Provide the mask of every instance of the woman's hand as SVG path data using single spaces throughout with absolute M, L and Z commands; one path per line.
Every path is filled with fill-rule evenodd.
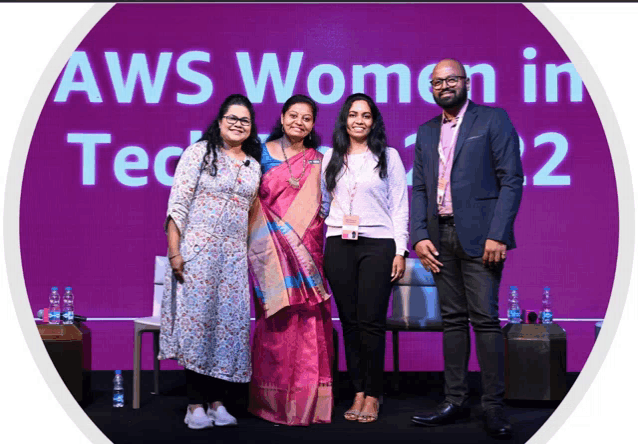
M 180 236 L 180 232 L 175 222 L 171 216 L 168 216 L 167 227 L 168 255 L 169 261 L 172 271 L 178 282 L 183 283 L 184 281 L 184 262 L 183 258 L 179 252 Z
M 184 262 L 183 258 L 181 254 L 177 254 L 169 260 L 173 273 L 179 283 L 184 283 L 184 278 L 183 274 L 184 270 Z
M 404 256 L 400 255 L 396 255 L 393 261 L 392 267 L 391 282 L 397 281 L 403 277 L 406 268 Z

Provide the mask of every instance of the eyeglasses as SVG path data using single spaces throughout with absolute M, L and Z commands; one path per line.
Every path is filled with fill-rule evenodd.
M 447 78 L 443 79 L 439 78 L 431 80 L 430 82 L 434 90 L 435 89 L 441 89 L 443 86 L 444 81 L 449 87 L 455 87 L 458 83 L 460 79 L 465 79 L 468 77 L 464 76 L 448 76 Z
M 237 116 L 233 115 L 226 115 L 222 117 L 224 117 L 229 125 L 231 126 L 237 123 L 238 122 L 240 122 L 241 126 L 247 127 L 251 125 L 251 123 L 250 119 L 246 118 L 238 118 Z

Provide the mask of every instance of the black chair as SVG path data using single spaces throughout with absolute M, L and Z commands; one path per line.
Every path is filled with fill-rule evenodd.
M 418 259 L 408 258 L 406 262 L 406 270 L 404 275 L 393 288 L 392 299 L 392 313 L 386 322 L 386 330 L 392 331 L 393 349 L 393 382 L 394 390 L 398 392 L 399 376 L 399 332 L 403 331 L 414 332 L 442 332 L 443 328 L 437 290 L 431 272 L 426 271 Z

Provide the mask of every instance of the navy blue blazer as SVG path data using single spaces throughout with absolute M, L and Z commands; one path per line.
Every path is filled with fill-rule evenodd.
M 513 230 L 514 221 L 520 205 L 522 194 L 523 176 L 518 135 L 505 110 L 476 104 L 470 101 L 460 127 L 455 149 L 450 180 L 455 227 L 462 247 L 469 256 L 483 256 L 485 242 L 488 238 L 502 242 L 510 249 L 516 247 Z M 440 114 L 419 127 L 416 140 L 411 207 L 411 241 L 413 246 L 423 239 L 430 239 L 436 248 L 440 249 L 437 198 L 437 187 L 439 168 L 438 147 L 442 116 Z

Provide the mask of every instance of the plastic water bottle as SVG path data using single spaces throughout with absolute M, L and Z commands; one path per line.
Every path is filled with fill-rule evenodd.
M 74 297 L 72 291 L 72 287 L 69 286 L 65 288 L 65 292 L 63 296 L 62 315 L 62 320 L 63 324 L 73 324 L 74 320 Z
M 542 301 L 541 320 L 543 324 L 551 324 L 553 320 L 553 315 L 551 299 L 550 294 L 550 287 L 544 287 L 543 295 L 542 297 Z
M 521 315 L 520 307 L 518 299 L 518 290 L 516 286 L 510 286 L 510 294 L 508 304 L 508 321 L 513 324 L 521 323 L 520 315 Z
M 124 407 L 124 397 L 123 378 L 120 370 L 115 370 L 115 376 L 113 382 L 113 407 L 117 408 Z
M 60 295 L 58 292 L 58 287 L 55 286 L 51 288 L 51 292 L 49 298 L 49 324 L 60 324 Z

